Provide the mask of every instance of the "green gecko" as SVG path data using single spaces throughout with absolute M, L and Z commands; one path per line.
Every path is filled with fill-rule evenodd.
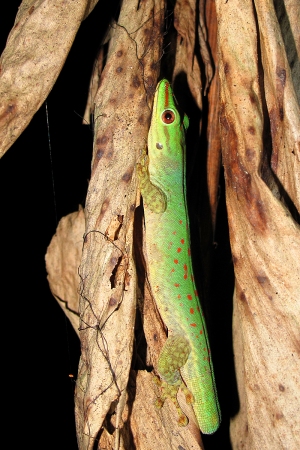
M 195 284 L 192 268 L 190 245 L 189 224 L 186 199 L 185 170 L 185 133 L 189 124 L 187 116 L 181 117 L 176 107 L 171 86 L 165 78 L 159 82 L 156 90 L 151 123 L 148 136 L 148 156 L 145 150 L 137 167 L 141 193 L 143 197 L 145 219 L 147 260 L 150 285 L 161 317 L 168 330 L 168 337 L 160 353 L 157 367 L 160 378 L 159 383 L 163 393 L 156 403 L 160 408 L 168 396 L 176 406 L 179 416 L 179 424 L 185 426 L 189 422 L 176 400 L 179 387 L 185 393 L 187 401 L 192 404 L 201 431 L 205 434 L 214 433 L 219 426 L 221 419 L 220 409 L 218 401 L 206 327 Z

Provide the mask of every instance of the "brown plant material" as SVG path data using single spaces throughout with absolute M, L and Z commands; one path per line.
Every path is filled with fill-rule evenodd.
M 270 0 L 263 2 L 257 2 L 256 7 L 259 29 L 259 36 L 261 44 L 261 60 L 264 71 L 264 75 L 265 97 L 270 121 L 272 144 L 272 152 L 271 165 L 272 169 L 277 176 L 280 182 L 299 212 L 300 210 L 300 128 L 299 105 L 295 94 L 296 88 L 293 84 L 286 54 L 279 24 L 275 12 L 273 4 Z M 298 54 L 300 51 L 300 43 L 298 40 Z M 298 3 L 298 19 L 299 17 L 300 7 Z
M 207 184 L 212 226 L 213 232 L 215 231 L 217 217 L 217 213 L 219 189 L 219 181 L 221 161 L 221 147 L 219 123 L 219 86 L 218 65 L 217 42 L 217 23 L 215 7 L 215 0 L 208 0 L 206 3 L 206 13 L 208 28 L 208 42 L 211 50 L 214 63 L 215 75 L 212 79 L 208 94 L 208 106 L 207 143 Z
M 145 142 L 148 131 L 152 100 L 157 81 L 161 54 L 164 2 L 142 2 L 137 10 L 135 1 L 129 1 L 123 4 L 113 38 L 110 43 L 107 61 L 100 80 L 100 86 L 95 98 L 95 129 L 92 174 L 86 202 L 86 229 L 80 273 L 81 285 L 80 313 L 81 317 L 80 334 L 82 352 L 80 361 L 76 392 L 76 420 L 79 449 L 94 449 L 95 439 L 99 440 L 98 447 L 102 446 L 100 430 L 108 413 L 113 413 L 117 405 L 115 437 L 118 437 L 123 408 L 126 401 L 126 392 L 131 362 L 135 320 L 136 298 L 136 278 L 132 244 L 134 212 L 138 202 L 137 194 L 136 161 Z M 115 449 L 120 444 L 115 441 Z
M 95 98 L 100 85 L 101 74 L 104 66 L 105 60 L 105 45 L 109 40 L 113 38 L 113 35 L 116 28 L 116 23 L 113 22 L 109 28 L 104 38 L 97 57 L 95 61 L 90 81 L 88 98 L 83 118 L 83 124 L 90 124 L 90 117 L 94 114 L 95 102 Z
M 101 46 L 98 56 L 94 64 L 92 75 L 90 81 L 88 98 L 84 114 L 82 124 L 90 124 L 91 120 L 90 119 L 94 113 L 95 101 L 95 97 L 99 87 L 101 75 L 103 69 L 104 61 L 104 46 Z
M 209 88 L 213 77 L 214 71 L 211 58 L 211 51 L 210 47 L 208 43 L 208 34 L 206 24 L 206 0 L 199 0 L 199 14 L 198 31 L 198 35 L 200 50 L 201 57 L 204 64 L 205 70 L 205 76 L 204 97 L 207 93 Z M 214 15 L 215 13 L 215 7 L 214 9 Z
M 196 37 L 196 2 L 193 0 L 177 0 L 174 10 L 174 26 L 177 32 L 177 39 L 175 65 L 173 75 L 173 80 L 182 72 L 186 74 L 189 88 L 196 103 L 200 110 L 202 109 L 202 97 L 201 74 L 198 58 L 195 51 Z M 206 30 L 204 16 L 204 8 L 200 10 L 199 32 L 201 56 L 205 65 L 207 84 L 205 88 L 205 93 L 212 77 L 212 69 L 211 62 L 206 40 Z
M 276 17 L 271 2 L 253 2 L 232 0 L 228 2 L 217 1 L 220 92 L 222 150 L 226 183 L 226 198 L 236 283 L 234 302 L 234 344 L 236 368 L 240 399 L 240 411 L 232 421 L 231 434 L 233 448 L 262 449 L 297 449 L 300 445 L 299 399 L 300 395 L 300 323 L 300 229 L 283 202 L 274 194 L 269 181 L 272 174 L 269 165 L 269 177 L 264 177 L 268 158 L 267 150 L 272 143 L 271 165 L 281 183 L 279 190 L 283 199 L 285 190 L 299 212 L 299 147 L 300 115 Z M 270 134 L 265 132 L 270 122 Z M 266 101 L 267 111 L 263 108 Z
M 51 291 L 57 301 L 70 321 L 76 333 L 79 335 L 79 295 L 78 288 L 80 280 L 78 273 L 82 253 L 83 237 L 85 229 L 85 220 L 84 211 L 81 206 L 78 212 L 72 213 L 60 220 L 56 231 L 47 250 L 46 257 L 46 268 L 48 275 L 47 277 Z
M 19 7 L 14 26 L 9 35 L 5 49 L 0 59 L 0 157 L 7 151 L 27 126 L 50 92 L 62 68 L 73 42 L 81 22 L 96 5 L 96 0 L 39 0 L 24 0 Z
M 299 4 L 298 0 L 291 0 L 284 2 L 278 0 L 274 0 L 274 6 L 276 9 L 276 13 L 284 42 L 286 53 L 291 70 L 291 74 L 293 79 L 293 83 L 295 87 L 295 92 L 300 105 L 300 60 L 299 56 L 300 52 L 300 38 L 299 15 Z

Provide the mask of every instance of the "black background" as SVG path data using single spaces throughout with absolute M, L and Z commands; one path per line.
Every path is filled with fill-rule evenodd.
M 51 146 L 50 154 L 45 103 L 37 112 L 29 125 L 0 161 L 2 262 L 1 267 L 2 330 L 2 384 L 4 388 L 3 411 L 7 412 L 2 431 L 10 436 L 13 442 L 10 449 L 28 444 L 31 449 L 44 447 L 56 449 L 73 450 L 77 448 L 74 420 L 74 381 L 68 374 L 76 375 L 80 350 L 78 338 L 50 292 L 47 281 L 44 258 L 46 251 L 60 218 L 78 209 L 79 204 L 84 205 L 90 174 L 93 137 L 91 127 L 82 123 L 93 64 L 110 16 L 117 9 L 113 1 L 102 11 L 99 2 L 90 16 L 82 23 L 64 67 L 47 100 Z M 218 244 L 215 251 L 215 272 L 218 280 L 213 287 L 216 323 L 212 343 L 217 382 L 223 416 L 222 428 L 213 436 L 205 437 L 205 449 L 229 449 L 228 428 L 229 415 L 235 411 L 231 340 L 231 315 L 232 271 L 226 223 L 224 192 L 221 188 L 219 219 L 216 237 Z M 13 25 L 20 1 L 9 0 L 1 14 L 1 31 L 0 52 L 4 49 L 7 37 Z

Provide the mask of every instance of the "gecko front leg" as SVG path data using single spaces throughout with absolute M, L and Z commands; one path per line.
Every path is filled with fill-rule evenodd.
M 138 173 L 140 189 L 142 194 L 144 203 L 152 212 L 157 213 L 161 213 L 165 211 L 167 206 L 167 200 L 166 196 L 162 190 L 157 186 L 151 182 L 149 172 L 149 159 L 145 149 L 144 149 L 141 156 L 141 161 L 137 165 L 137 173 Z

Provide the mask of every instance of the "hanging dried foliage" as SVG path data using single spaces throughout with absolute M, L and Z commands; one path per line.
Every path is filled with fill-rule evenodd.
M 300 410 L 300 362 L 299 358 L 300 314 L 300 231 L 299 227 L 300 197 L 300 115 L 295 90 L 299 89 L 292 78 L 278 19 L 272 2 L 231 1 L 226 3 L 217 1 L 220 90 L 220 116 L 223 160 L 225 172 L 227 208 L 236 285 L 234 300 L 234 343 L 237 381 L 239 386 L 240 412 L 232 419 L 231 435 L 233 447 L 255 449 L 282 448 L 297 449 L 300 444 L 300 423 L 298 419 Z M 293 3 L 286 1 L 286 9 Z
M 216 225 L 221 149 L 225 175 L 227 209 L 235 278 L 233 329 L 234 353 L 240 408 L 231 423 L 231 441 L 233 449 L 297 449 L 300 445 L 300 365 L 299 361 L 300 335 L 300 237 L 299 222 L 300 198 L 299 23 L 299 0 L 279 1 L 208 0 L 200 3 L 177 1 L 174 11 L 175 46 L 169 48 L 173 61 L 173 82 L 183 72 L 195 103 L 200 110 L 213 73 L 212 57 L 216 74 L 209 92 L 207 175 L 212 227 Z M 155 367 L 166 334 L 147 285 L 142 257 L 143 229 L 136 175 L 136 164 L 146 143 L 153 97 L 160 70 L 160 62 L 167 50 L 163 45 L 163 37 L 170 30 L 166 25 L 166 3 L 162 0 L 142 1 L 124 0 L 118 21 L 111 25 L 107 55 L 101 50 L 91 82 L 89 99 L 85 117 L 94 114 L 94 142 L 91 177 L 85 208 L 62 219 L 48 249 L 46 260 L 49 283 L 53 294 L 71 321 L 81 341 L 81 352 L 76 391 L 76 421 L 79 450 L 100 448 L 143 449 L 204 448 L 191 411 L 180 398 L 190 420 L 188 427 L 178 428 L 175 408 L 170 404 L 158 411 L 153 405 L 157 394 L 151 375 L 143 365 L 139 370 L 131 370 L 133 356 L 139 362 L 139 337 L 144 336 L 147 353 L 143 358 L 144 364 Z M 0 62 L 0 155 L 4 154 L 25 128 L 50 91 L 63 65 L 81 22 L 93 9 L 98 1 L 33 0 L 22 2 Z M 136 308 L 142 320 L 136 320 Z
M 24 0 L 19 7 L 14 26 L 9 34 L 6 46 L 0 60 L 0 157 L 6 152 L 28 125 L 34 115 L 46 99 L 54 84 L 64 64 L 81 22 L 93 9 L 98 1 L 82 0 L 78 1 L 68 0 Z

